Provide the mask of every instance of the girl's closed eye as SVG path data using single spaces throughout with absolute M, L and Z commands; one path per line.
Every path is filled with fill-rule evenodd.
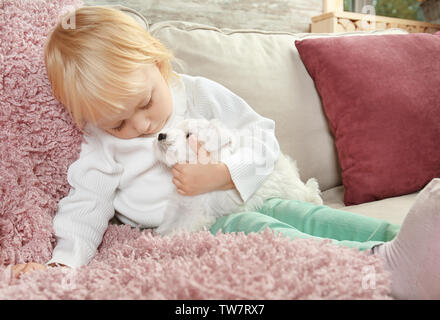
M 123 128 L 125 124 L 125 120 L 123 120 L 119 126 L 114 128 L 112 128 L 112 130 L 117 131 L 121 131 Z M 150 108 L 152 104 L 152 100 L 151 98 L 147 105 L 145 105 L 139 108 L 140 110 L 144 110 Z
M 112 130 L 117 131 L 123 130 L 121 129 L 124 127 L 125 121 L 122 121 L 120 125 L 118 127 L 114 128 L 112 128 Z
M 148 109 L 150 106 L 151 108 L 152 100 L 151 98 L 149 102 L 148 103 L 148 104 L 145 105 L 140 108 L 141 109 Z

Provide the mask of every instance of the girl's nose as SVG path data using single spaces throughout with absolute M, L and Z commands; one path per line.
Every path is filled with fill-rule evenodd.
M 149 127 L 149 121 L 145 116 L 144 114 L 142 117 L 142 114 L 138 114 L 134 116 L 133 121 L 133 125 L 136 131 L 140 134 L 145 134 L 147 131 Z

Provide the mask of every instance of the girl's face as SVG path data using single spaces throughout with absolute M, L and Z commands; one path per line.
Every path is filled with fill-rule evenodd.
M 141 94 L 134 98 L 123 102 L 127 109 L 121 113 L 105 119 L 98 119 L 97 126 L 103 130 L 116 137 L 123 139 L 129 139 L 152 134 L 157 133 L 161 130 L 172 113 L 173 107 L 171 93 L 169 88 L 165 80 L 156 65 L 148 65 L 137 70 L 134 74 L 134 79 L 144 81 L 145 83 L 145 89 Z

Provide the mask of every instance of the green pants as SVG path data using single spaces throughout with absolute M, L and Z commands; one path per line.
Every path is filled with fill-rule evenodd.
M 220 229 L 222 233 L 241 232 L 247 233 L 264 231 L 267 227 L 292 239 L 302 238 L 311 239 L 331 239 L 334 244 L 362 250 L 370 249 L 375 245 L 392 240 L 398 233 L 400 226 L 392 224 L 386 221 L 331 208 L 323 205 L 319 206 L 314 204 L 293 200 L 288 200 L 277 198 L 272 198 L 265 201 L 264 206 L 257 212 L 241 212 L 219 218 L 209 230 L 214 236 Z

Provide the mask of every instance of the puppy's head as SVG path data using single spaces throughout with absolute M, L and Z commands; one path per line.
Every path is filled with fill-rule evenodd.
M 160 132 L 154 142 L 155 150 L 160 160 L 170 167 L 177 163 L 183 163 L 187 162 L 196 163 L 196 154 L 188 144 L 188 140 L 191 135 L 194 135 L 203 148 L 210 153 L 211 161 L 219 161 L 221 156 L 226 156 L 236 150 L 236 139 L 230 130 L 223 126 L 219 120 L 215 119 L 211 120 L 201 119 L 186 119 L 179 123 L 175 127 Z

